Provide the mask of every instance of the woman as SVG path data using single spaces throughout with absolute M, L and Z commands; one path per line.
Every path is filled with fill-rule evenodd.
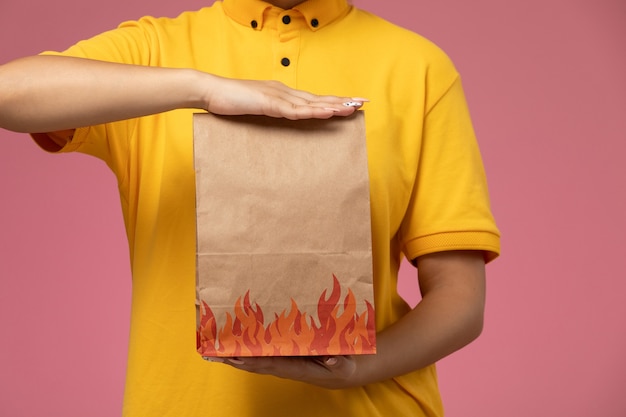
M 46 151 L 79 151 L 103 159 L 117 176 L 131 255 L 134 290 L 124 416 L 307 416 L 336 415 L 375 416 L 442 416 L 434 362 L 471 342 L 481 332 L 485 297 L 485 264 L 499 253 L 499 236 L 490 211 L 485 176 L 458 74 L 446 55 L 429 41 L 348 4 L 347 0 L 224 0 L 212 6 L 171 19 L 144 18 L 82 42 L 64 52 L 20 59 L 0 67 L 0 127 L 30 133 Z M 365 112 L 370 176 L 377 339 L 377 355 L 324 357 L 322 361 L 305 358 L 242 358 L 216 363 L 204 362 L 195 350 L 195 226 L 191 115 L 201 109 L 220 114 L 257 114 L 294 119 L 348 116 L 361 106 Z M 422 301 L 412 310 L 396 293 L 397 273 L 403 255 L 417 265 Z

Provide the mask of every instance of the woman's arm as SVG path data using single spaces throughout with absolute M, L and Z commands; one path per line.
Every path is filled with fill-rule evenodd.
M 328 118 L 335 115 L 350 115 L 356 107 L 344 106 L 345 102 L 354 100 L 345 97 L 319 96 L 293 89 L 274 81 L 233 80 L 190 69 L 157 68 L 104 62 L 79 58 L 52 56 L 33 56 L 16 60 L 0 66 L 0 127 L 21 132 L 51 132 L 148 115 L 181 108 L 194 108 L 203 109 L 219 114 L 260 114 L 291 119 L 312 118 Z
M 485 299 L 485 266 L 482 251 L 449 251 L 422 256 L 417 260 L 422 300 L 415 308 L 400 320 L 377 335 L 377 355 L 324 357 L 317 360 L 294 358 L 240 358 L 223 361 L 242 370 L 303 381 L 327 388 L 346 388 L 384 380 L 422 368 L 433 363 L 466 345 L 478 337 L 482 330 Z
M 365 366 L 354 376 L 367 382 L 384 379 L 422 368 L 435 362 L 467 345 L 478 337 L 482 331 L 485 301 L 485 263 L 482 251 L 451 251 L 426 255 L 418 258 L 417 262 L 422 299 L 418 305 L 400 321 L 381 332 L 378 338 L 378 347 L 379 357 L 376 363 L 372 362 L 370 367 Z

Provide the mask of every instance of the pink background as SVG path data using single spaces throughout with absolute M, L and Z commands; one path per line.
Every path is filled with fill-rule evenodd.
M 431 38 L 448 52 L 462 73 L 490 181 L 493 207 L 503 234 L 503 256 L 488 267 L 489 281 L 486 329 L 478 342 L 440 362 L 441 385 L 449 417 L 626 416 L 626 302 L 626 168 L 626 3 L 622 0 L 529 0 L 521 2 L 494 0 L 440 0 L 435 2 L 395 0 L 355 0 L 358 5 Z M 25 135 L 0 130 L 0 331 L 0 416 L 119 416 L 122 398 L 128 326 L 130 279 L 125 240 L 114 178 L 102 163 L 80 155 L 50 156 L 38 150 Z M 170 15 L 204 6 L 202 0 L 110 0 L 106 2 L 19 0 L 2 0 L 0 7 L 0 62 L 45 49 L 63 49 L 73 42 L 145 14 Z M 403 269 L 402 293 L 415 302 L 414 271 Z

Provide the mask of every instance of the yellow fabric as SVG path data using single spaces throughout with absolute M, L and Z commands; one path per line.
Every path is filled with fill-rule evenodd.
M 409 259 L 440 250 L 469 249 L 483 250 L 488 261 L 499 252 L 499 235 L 491 214 L 483 168 L 457 72 L 445 54 L 427 40 L 347 4 L 346 0 L 310 0 L 287 12 L 257 0 L 224 0 L 200 11 L 184 13 L 176 19 L 145 18 L 75 45 L 63 54 L 117 62 L 166 67 L 190 67 L 228 77 L 279 80 L 291 86 L 317 93 L 368 97 L 372 102 L 364 106 L 371 182 L 375 293 L 378 330 L 391 325 L 410 309 L 396 292 L 397 274 L 403 251 Z M 192 110 L 179 110 L 148 117 L 79 129 L 62 151 L 79 151 L 103 159 L 117 176 L 131 255 L 133 278 L 132 316 L 124 416 L 207 417 L 422 416 L 443 415 L 434 366 L 378 384 L 346 390 L 332 391 L 266 376 L 253 375 L 203 361 L 195 351 L 195 250 L 194 173 L 192 165 Z M 289 25 L 281 21 L 284 14 L 292 17 Z M 289 67 L 280 63 L 284 57 L 290 60 Z

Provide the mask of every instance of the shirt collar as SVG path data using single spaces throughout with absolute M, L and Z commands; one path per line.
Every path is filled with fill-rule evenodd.
M 313 31 L 319 30 L 341 17 L 347 14 L 351 7 L 346 0 L 308 0 L 291 9 L 301 13 L 304 17 L 309 28 Z M 243 25 L 256 30 L 262 29 L 268 13 L 273 9 L 280 11 L 283 10 L 261 0 L 223 0 L 223 7 L 227 15 L 234 20 Z

